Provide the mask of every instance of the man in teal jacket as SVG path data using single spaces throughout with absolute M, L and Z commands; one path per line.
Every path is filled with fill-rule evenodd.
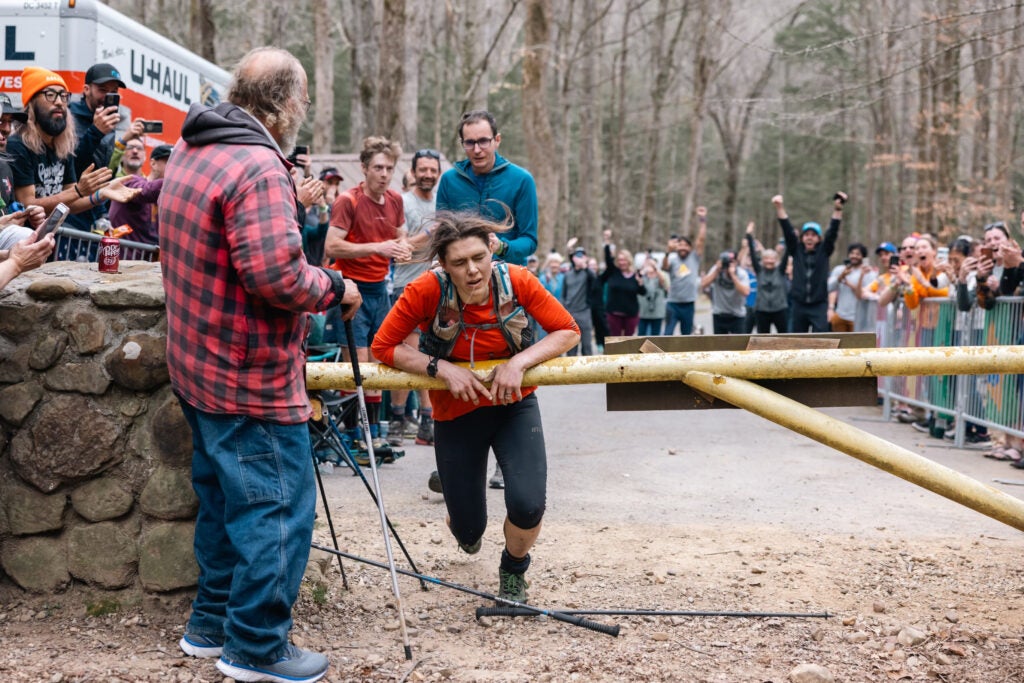
M 512 229 L 499 236 L 492 234 L 490 247 L 494 257 L 510 263 L 525 266 L 529 256 L 535 252 L 537 244 L 538 209 L 535 181 L 528 171 L 497 154 L 501 139 L 494 117 L 487 110 L 474 110 L 462 115 L 458 129 L 459 138 L 468 157 L 444 173 L 438 185 L 436 211 L 466 211 L 475 212 L 491 220 L 502 222 L 509 216 L 512 221 Z M 504 489 L 503 475 L 498 464 L 489 482 L 491 488 Z M 434 472 L 431 476 L 430 488 L 440 492 L 440 481 Z
M 511 214 L 513 228 L 499 237 L 492 236 L 491 248 L 496 257 L 510 263 L 525 266 L 529 256 L 535 252 L 537 245 L 538 211 L 536 189 L 532 174 L 497 154 L 501 139 L 494 117 L 484 109 L 465 113 L 460 120 L 458 134 L 468 158 L 457 163 L 442 176 L 437 190 L 437 211 L 471 211 L 498 222 L 505 220 L 507 211 Z

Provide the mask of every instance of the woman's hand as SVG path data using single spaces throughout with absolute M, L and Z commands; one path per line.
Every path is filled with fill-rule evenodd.
M 492 392 L 484 384 L 473 372 L 466 368 L 441 360 L 438 364 L 438 377 L 444 381 L 448 389 L 457 399 L 478 404 L 481 396 L 493 401 Z
M 522 399 L 522 384 L 524 369 L 513 359 L 494 368 L 486 379 L 491 383 L 492 402 L 502 404 L 510 404 Z

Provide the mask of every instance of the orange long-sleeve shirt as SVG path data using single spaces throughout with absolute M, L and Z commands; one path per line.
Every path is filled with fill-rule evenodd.
M 427 271 L 408 285 L 383 322 L 371 345 L 373 354 L 380 362 L 393 366 L 396 347 L 403 343 L 413 329 L 427 330 L 434 318 L 441 295 L 441 288 L 434 271 Z M 580 331 L 573 318 L 557 299 L 524 267 L 508 265 L 512 287 L 518 301 L 548 334 L 558 330 Z M 460 333 L 448 361 L 491 360 L 509 358 L 513 354 L 499 328 L 489 329 L 467 329 Z M 452 420 L 479 407 L 493 404 L 482 397 L 477 405 L 457 399 L 448 390 L 430 390 L 434 420 Z M 496 323 L 492 291 L 487 303 L 480 305 L 464 305 L 462 310 L 465 323 L 476 325 Z M 533 392 L 537 387 L 523 387 L 523 397 Z

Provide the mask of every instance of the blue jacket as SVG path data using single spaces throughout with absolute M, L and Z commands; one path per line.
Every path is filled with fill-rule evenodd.
M 529 255 L 535 252 L 537 245 L 538 209 L 535 183 L 530 173 L 497 154 L 494 166 L 482 179 L 479 185 L 468 159 L 460 161 L 443 174 L 438 187 L 436 205 L 437 211 L 472 211 L 497 222 L 504 221 L 507 206 L 513 221 L 512 229 L 498 237 L 510 246 L 502 258 L 509 263 L 525 266 Z
M 109 163 L 113 152 L 115 135 L 113 131 L 104 136 L 93 124 L 93 114 L 84 100 L 83 95 L 68 105 L 69 112 L 75 119 L 78 136 L 74 162 L 76 178 L 80 177 L 82 173 L 90 164 L 94 164 L 96 169 L 106 167 Z M 102 217 L 106 211 L 107 203 L 68 216 L 66 226 L 83 231 L 90 231 L 95 220 Z
M 105 135 L 93 125 L 93 113 L 85 102 L 83 96 L 69 104 L 69 111 L 75 118 L 78 136 L 78 141 L 75 152 L 75 162 L 76 176 L 81 176 L 82 172 L 92 163 L 97 168 L 106 167 L 109 163 L 114 149 L 115 135 L 113 131 Z

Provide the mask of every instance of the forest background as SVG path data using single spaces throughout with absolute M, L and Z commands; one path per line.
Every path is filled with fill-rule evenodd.
M 501 154 L 532 171 L 537 182 L 541 216 L 538 252 L 562 247 L 571 235 L 596 248 L 602 229 L 613 229 L 617 242 L 634 250 L 662 248 L 671 233 L 690 234 L 696 205 L 709 208 L 709 251 L 738 247 L 747 221 L 754 220 L 766 243 L 778 234 L 769 197 L 782 192 L 794 222 L 827 220 L 834 190 L 850 192 L 841 243 L 897 240 L 911 231 L 932 232 L 946 242 L 962 233 L 979 236 L 984 223 L 1003 219 L 1019 239 L 1019 214 L 1023 201 L 1021 66 L 1024 44 L 1024 3 L 1001 0 L 653 0 L 296 0 L 285 4 L 247 0 L 111 0 L 108 4 L 229 70 L 252 46 L 275 45 L 295 53 L 308 70 L 313 109 L 299 140 L 309 141 L 313 153 L 357 152 L 364 135 L 381 134 L 399 140 L 406 151 L 433 146 L 454 161 L 463 157 L 454 128 L 462 111 L 485 107 L 496 115 L 502 136 Z

